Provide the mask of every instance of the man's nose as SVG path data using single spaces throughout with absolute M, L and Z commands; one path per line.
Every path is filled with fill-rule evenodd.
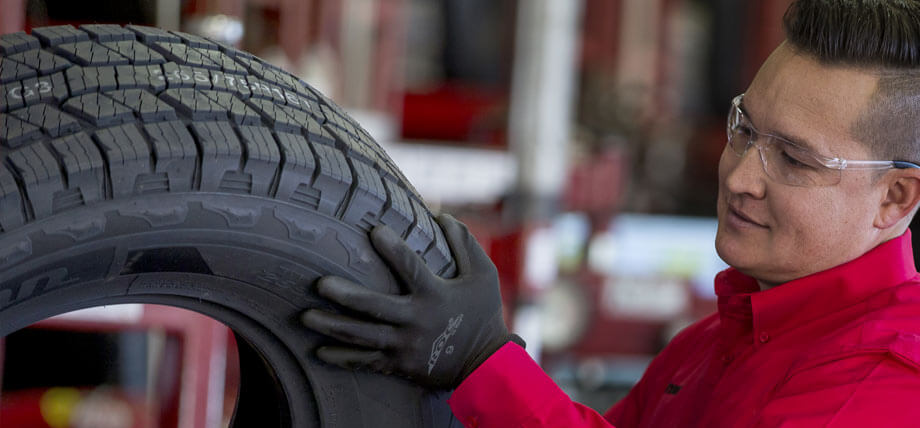
M 734 166 L 730 168 L 726 177 L 726 186 L 731 193 L 738 194 L 748 194 L 756 199 L 764 198 L 765 192 L 765 180 L 767 179 L 761 156 L 760 148 L 755 144 L 750 144 L 745 153 L 739 157 L 734 153 L 729 150 L 728 156 L 734 156 Z

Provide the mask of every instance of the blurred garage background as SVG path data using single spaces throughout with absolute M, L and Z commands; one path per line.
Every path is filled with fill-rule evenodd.
M 711 278 L 725 266 L 713 249 L 717 162 L 725 141 L 724 116 L 731 97 L 743 91 L 762 61 L 782 39 L 780 20 L 790 0 L 284 0 L 0 0 L 0 34 L 41 26 L 110 23 L 150 25 L 208 36 L 250 51 L 294 73 L 346 108 L 385 148 L 434 209 L 449 212 L 469 224 L 500 270 L 508 323 L 528 341 L 528 350 L 573 398 L 602 411 L 619 399 L 641 375 L 649 361 L 678 330 L 715 309 Z M 224 326 L 204 316 L 174 308 L 149 305 L 126 305 L 80 311 L 49 319 L 0 340 L 0 425 L 23 428 L 42 427 L 223 427 L 231 416 L 239 377 L 233 336 Z

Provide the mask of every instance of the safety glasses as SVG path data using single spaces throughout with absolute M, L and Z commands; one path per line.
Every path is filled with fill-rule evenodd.
M 823 156 L 783 138 L 758 131 L 742 110 L 743 93 L 734 98 L 728 113 L 727 126 L 728 145 L 737 156 L 742 157 L 752 145 L 757 147 L 764 170 L 771 179 L 784 184 L 795 186 L 831 186 L 840 182 L 843 169 L 873 170 L 919 168 L 920 165 L 904 161 L 851 160 Z

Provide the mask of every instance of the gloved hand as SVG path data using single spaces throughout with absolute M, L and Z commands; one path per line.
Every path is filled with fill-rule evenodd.
M 436 389 L 454 389 L 474 370 L 491 355 L 510 340 L 524 346 L 520 337 L 509 333 L 503 321 L 499 284 L 496 268 L 465 226 L 451 216 L 441 214 L 437 219 L 444 232 L 457 264 L 458 275 L 451 279 L 442 279 L 428 269 L 423 259 L 410 248 L 400 236 L 386 226 L 375 227 L 370 234 L 373 245 L 403 285 L 408 294 L 397 295 L 377 292 L 342 278 L 330 276 L 321 278 L 316 285 L 320 295 L 348 309 L 343 315 L 314 309 L 304 313 L 302 321 L 308 328 L 341 341 L 342 346 L 327 346 L 317 349 L 317 356 L 324 361 L 350 369 L 365 368 L 387 374 L 401 375 L 423 386 Z

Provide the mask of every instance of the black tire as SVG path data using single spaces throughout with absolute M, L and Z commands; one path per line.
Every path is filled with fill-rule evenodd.
M 373 250 L 365 232 L 382 222 L 397 230 L 439 275 L 452 276 L 454 268 L 448 245 L 421 198 L 372 138 L 334 103 L 297 78 L 249 54 L 197 36 L 140 26 L 89 25 L 46 27 L 0 37 L 0 337 L 52 315 L 86 307 L 122 303 L 155 303 L 187 308 L 207 315 L 232 327 L 240 340 L 242 383 L 233 427 L 458 427 L 440 393 L 431 393 L 400 379 L 363 372 L 354 373 L 323 364 L 313 356 L 313 349 L 329 340 L 305 330 L 298 321 L 305 308 L 330 306 L 314 294 L 313 281 L 320 275 L 335 274 L 393 293 L 400 287 Z

